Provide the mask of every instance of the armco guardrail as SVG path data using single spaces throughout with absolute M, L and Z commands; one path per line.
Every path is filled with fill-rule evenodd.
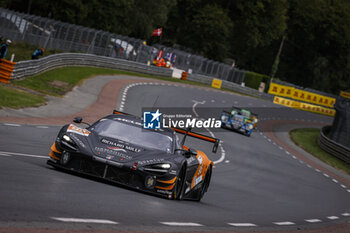
M 122 70 L 135 72 L 172 78 L 172 70 L 167 68 L 158 67 L 128 60 L 88 54 L 74 53 L 60 53 L 41 58 L 37 60 L 23 61 L 17 62 L 12 75 L 12 79 L 18 79 L 38 74 L 51 69 L 68 66 L 89 66 Z M 265 99 L 272 100 L 273 96 L 265 93 L 261 93 L 254 89 L 247 87 L 243 87 L 235 83 L 224 80 L 222 80 L 222 88 L 235 91 L 241 93 L 250 95 Z M 211 85 L 213 78 L 202 75 L 194 74 L 190 74 L 187 79 L 193 81 L 206 84 Z
M 51 69 L 68 66 L 91 66 L 96 67 L 116 69 L 129 71 L 142 73 L 147 74 L 160 76 L 171 77 L 172 73 L 171 69 L 157 67 L 135 62 L 122 59 L 94 55 L 92 54 L 68 53 L 61 53 L 59 54 L 51 55 L 38 60 L 22 61 L 16 63 L 12 76 L 13 79 L 17 79 L 38 74 Z
M 334 156 L 340 159 L 349 164 L 350 164 L 350 148 L 348 148 L 328 138 L 326 135 L 330 132 L 331 126 L 326 126 L 322 128 L 318 139 L 318 143 L 321 148 L 325 151 Z

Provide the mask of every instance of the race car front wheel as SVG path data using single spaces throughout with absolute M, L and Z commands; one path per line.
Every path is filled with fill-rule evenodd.
M 186 174 L 186 167 L 184 164 L 181 169 L 177 178 L 175 186 L 173 190 L 173 199 L 182 200 L 183 198 L 185 186 Z

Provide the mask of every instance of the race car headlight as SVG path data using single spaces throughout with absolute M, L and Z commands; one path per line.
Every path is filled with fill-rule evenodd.
M 228 117 L 224 115 L 221 117 L 222 122 L 226 122 L 228 119 Z
M 73 140 L 67 135 L 63 135 L 63 137 L 62 138 L 66 141 L 70 143 L 73 143 Z
M 162 174 L 167 173 L 170 168 L 171 168 L 171 164 L 167 163 L 163 163 L 159 164 L 156 164 L 148 165 L 143 168 L 144 170 L 149 172 Z
M 67 135 L 63 135 L 62 138 L 62 144 L 70 149 L 75 150 L 77 149 L 77 146 L 73 140 Z
M 156 164 L 152 165 L 152 168 L 161 169 L 170 169 L 171 165 L 168 163 L 165 163 L 161 164 Z

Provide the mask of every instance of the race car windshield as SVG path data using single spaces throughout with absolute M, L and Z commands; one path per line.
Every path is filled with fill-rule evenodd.
M 241 110 L 241 114 L 246 117 L 250 117 L 250 112 L 246 110 Z
M 105 120 L 98 122 L 92 129 L 101 136 L 118 139 L 127 142 L 144 147 L 164 151 L 168 153 L 172 152 L 173 143 L 173 139 L 169 136 L 153 131 L 148 130 L 144 130 L 140 127 L 135 125 L 127 124 L 121 122 L 105 119 Z

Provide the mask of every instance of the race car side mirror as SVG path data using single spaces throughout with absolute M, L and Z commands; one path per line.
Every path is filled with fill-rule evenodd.
M 185 157 L 188 158 L 192 156 L 197 156 L 197 151 L 195 149 L 191 148 L 189 148 L 185 153 Z
M 74 123 L 76 123 L 80 124 L 82 122 L 83 118 L 81 117 L 75 117 L 73 120 Z

